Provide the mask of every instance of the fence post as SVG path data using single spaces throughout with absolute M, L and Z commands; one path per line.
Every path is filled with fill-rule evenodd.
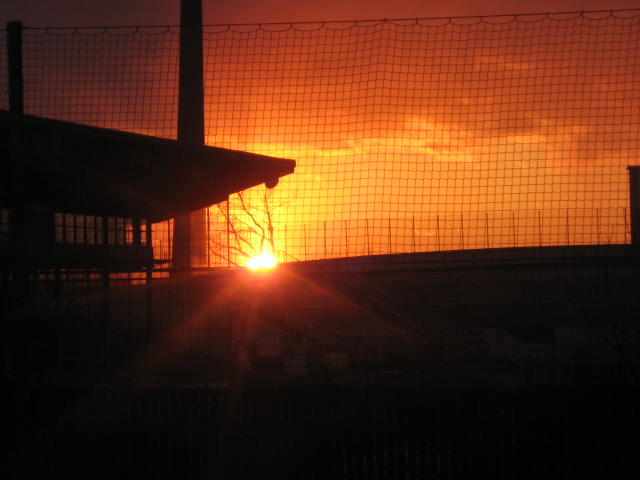
M 323 231 L 324 237 L 324 257 L 327 258 L 327 228 L 326 221 L 325 219 L 323 223 L 323 227 L 324 233 Z
M 9 109 L 13 117 L 10 122 L 9 135 L 9 155 L 5 155 L 0 161 L 2 172 L 8 181 L 2 181 L 12 204 L 12 212 L 8 219 L 9 225 L 9 238 L 13 237 L 15 262 L 12 270 L 15 300 L 18 306 L 29 299 L 30 291 L 30 276 L 26 258 L 28 254 L 26 233 L 25 186 L 23 156 L 22 123 L 20 118 L 24 112 L 23 91 L 22 34 L 23 27 L 20 21 L 7 22 L 7 66 L 9 97 Z
M 539 209 L 537 212 L 538 224 L 538 228 L 539 246 L 541 247 L 543 246 L 542 231 L 542 222 L 541 213 Z
M 307 235 L 306 224 L 303 224 L 303 239 L 304 245 L 303 243 L 304 253 L 304 259 L 305 261 L 308 260 L 307 251 Z
M 152 284 L 154 263 L 153 265 L 153 260 L 146 266 L 145 273 L 145 329 L 147 334 L 147 338 L 150 338 L 153 327 L 153 297 Z M 150 221 L 147 218 L 146 223 L 145 241 L 147 246 L 150 247 L 153 245 L 153 233 Z
M 490 248 L 489 231 L 489 225 L 488 212 L 485 212 L 485 235 L 486 247 L 487 249 Z
M 348 257 L 349 255 L 349 234 L 347 221 L 345 218 L 343 221 L 345 236 L 345 256 Z
M 22 33 L 23 27 L 21 22 L 15 21 L 7 22 L 7 42 L 8 64 L 9 111 L 14 114 L 19 115 L 24 114 L 23 87 L 22 54 Z
M 101 294 L 101 328 L 103 336 L 102 355 L 102 363 L 101 368 L 103 374 L 108 375 L 110 370 L 110 349 L 111 351 L 110 336 L 111 310 L 111 295 L 110 272 L 106 269 L 101 270 L 101 285 L 102 289 Z
M 227 264 L 227 269 L 230 270 L 231 268 L 231 233 L 230 206 L 229 201 L 230 203 L 229 197 L 227 197 L 225 208 L 226 208 L 226 242 Z
M 371 255 L 371 251 L 369 235 L 369 223 L 368 219 L 365 219 L 365 231 L 366 243 L 367 255 Z
M 415 214 L 412 214 L 412 253 L 415 253 L 416 251 L 416 240 L 415 235 L 416 237 L 415 224 Z
M 287 225 L 285 222 L 284 229 L 284 256 L 283 261 L 289 261 L 290 255 L 289 256 L 288 239 L 287 229 Z
M 631 230 L 631 244 L 640 244 L 640 166 L 628 166 L 629 174 L 630 196 L 630 208 Z
M 630 227 L 628 223 L 627 208 L 628 207 L 624 207 L 623 209 L 624 227 L 624 243 L 626 243 L 627 236 L 627 232 L 631 231 L 630 230 Z
M 145 272 L 145 329 L 147 338 L 151 338 L 151 335 L 153 331 L 153 293 L 152 289 L 153 271 L 153 265 L 147 265 Z

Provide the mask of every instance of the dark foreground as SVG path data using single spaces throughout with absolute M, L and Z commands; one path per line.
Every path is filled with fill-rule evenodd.
M 86 388 L 5 386 L 4 435 L 8 440 L 2 478 L 211 478 L 411 479 L 488 478 L 520 479 L 525 478 L 635 478 L 640 471 L 637 460 L 640 392 L 632 387 L 558 387 L 542 389 L 467 389 L 419 387 L 314 387 L 292 386 L 273 388 L 244 387 L 230 388 L 151 388 L 106 386 Z
M 2 365 L 4 461 L 0 462 L 0 479 L 54 478 L 289 479 L 631 479 L 640 478 L 637 437 L 640 430 L 640 344 L 638 335 L 640 256 L 637 246 L 601 246 L 419 254 L 291 264 L 270 276 L 255 277 L 241 270 L 154 279 L 152 283 L 116 276 L 109 288 L 91 275 L 70 274 L 60 281 L 39 277 L 34 283 L 30 309 L 10 309 L 0 342 Z

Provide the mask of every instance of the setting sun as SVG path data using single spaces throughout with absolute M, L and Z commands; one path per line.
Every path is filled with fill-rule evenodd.
M 269 252 L 265 250 L 259 255 L 249 258 L 246 265 L 249 269 L 254 271 L 261 270 L 270 270 L 274 268 L 278 263 L 275 257 Z

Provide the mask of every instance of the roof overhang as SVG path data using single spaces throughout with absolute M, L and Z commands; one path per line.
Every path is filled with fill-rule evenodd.
M 187 144 L 177 141 L 25 115 L 19 116 L 0 110 L 0 154 L 10 158 L 11 172 L 9 183 L 3 183 L 3 198 L 16 198 L 16 190 L 21 201 L 61 211 L 78 211 L 146 217 L 154 221 L 159 221 L 225 200 L 231 194 L 264 183 L 269 187 L 276 186 L 280 177 L 293 173 L 296 161 L 220 148 Z

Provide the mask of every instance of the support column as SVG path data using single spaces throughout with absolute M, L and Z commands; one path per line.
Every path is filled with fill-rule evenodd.
M 145 273 L 145 328 L 147 336 L 147 339 L 150 339 L 153 332 L 153 293 L 152 289 L 153 271 L 153 261 L 151 264 L 147 265 Z M 152 233 L 150 221 L 147 221 L 147 226 L 145 242 L 147 246 L 152 246 Z
M 22 33 L 23 27 L 21 22 L 7 22 L 7 67 L 9 95 L 9 108 L 12 115 L 10 124 L 9 153 L 8 158 L 2 158 L 2 182 L 8 182 L 3 186 L 9 194 L 9 207 L 11 211 L 9 218 L 9 242 L 13 251 L 12 280 L 14 299 L 17 305 L 16 310 L 21 310 L 26 303 L 29 296 L 28 233 L 26 228 L 27 220 L 27 214 L 25 206 L 25 186 L 23 170 L 22 133 L 22 116 L 24 112 L 23 89 Z
M 16 350 L 16 339 L 20 338 L 20 329 L 24 329 L 23 323 L 27 317 L 29 290 L 29 272 L 25 236 L 24 182 L 22 173 L 21 117 L 23 113 L 22 35 L 22 22 L 7 22 L 7 79 L 9 92 L 9 109 L 12 115 L 9 136 L 9 154 L 0 159 L 0 188 L 8 193 L 9 208 L 7 243 L 14 261 L 2 273 L 6 288 L 3 294 L 6 303 L 0 306 L 2 315 L 1 327 L 3 331 L 3 339 L 1 347 L 2 375 L 6 378 L 12 377 L 19 370 L 21 353 Z
M 100 375 L 108 376 L 110 372 L 111 356 L 111 340 L 110 336 L 111 320 L 111 295 L 110 274 L 107 269 L 103 269 L 101 273 L 101 285 L 102 289 L 101 296 L 101 333 L 103 337 L 102 340 L 102 355 L 100 369 L 101 370 Z
M 13 21 L 7 23 L 7 43 L 8 65 L 9 111 L 14 114 L 21 115 L 24 113 L 23 90 L 22 53 L 22 33 L 23 27 L 21 22 Z
M 180 7 L 180 56 L 178 122 L 178 140 L 189 144 L 204 145 L 204 106 L 202 26 L 202 7 L 201 0 L 181 0 Z M 206 227 L 204 209 L 196 212 L 183 214 L 175 218 L 173 245 L 173 269 L 189 269 L 193 264 L 193 259 L 203 258 L 205 249 L 205 235 Z
M 629 174 L 630 196 L 630 212 L 631 234 L 631 243 L 633 244 L 640 245 L 640 166 L 628 166 Z

